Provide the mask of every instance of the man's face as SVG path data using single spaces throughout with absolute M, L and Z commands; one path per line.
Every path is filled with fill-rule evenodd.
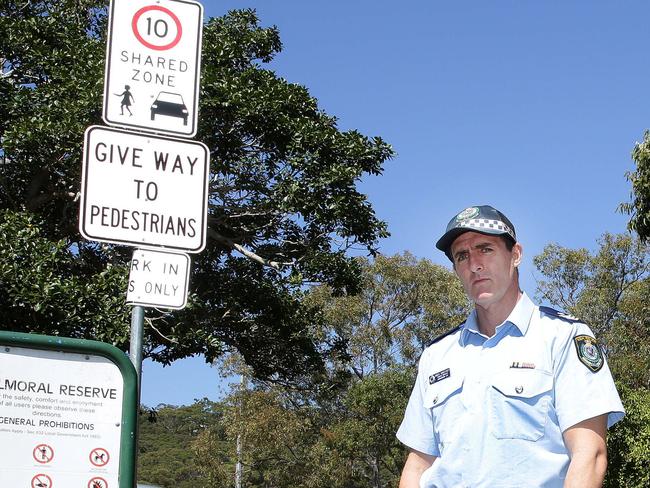
M 522 249 L 520 244 L 516 243 L 511 251 L 508 250 L 503 239 L 497 236 L 486 235 L 470 231 L 462 234 L 452 243 L 451 252 L 456 273 L 463 284 L 466 293 L 477 305 L 486 308 L 493 304 L 500 302 L 507 293 L 518 294 L 518 281 L 516 273 L 516 268 L 521 261 Z

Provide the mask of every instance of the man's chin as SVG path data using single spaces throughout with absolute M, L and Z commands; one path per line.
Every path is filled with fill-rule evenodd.
M 492 301 L 494 294 L 490 292 L 482 292 L 476 295 L 475 294 L 474 300 L 475 304 L 479 306 L 485 306 L 489 305 Z

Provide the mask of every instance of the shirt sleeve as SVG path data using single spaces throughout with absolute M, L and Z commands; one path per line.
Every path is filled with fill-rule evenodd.
M 624 409 L 617 391 L 603 351 L 599 346 L 591 346 L 590 338 L 595 337 L 587 325 L 577 322 L 567 325 L 569 330 L 560 346 L 559 353 L 555 360 L 555 404 L 560 428 L 562 432 L 580 422 L 604 414 L 608 414 L 608 429 L 624 417 Z
M 426 353 L 420 359 L 417 378 L 407 405 L 403 420 L 396 434 L 398 440 L 408 447 L 414 449 L 423 453 L 439 457 L 438 440 L 434 432 L 431 409 L 424 407 L 424 393 L 426 389 Z

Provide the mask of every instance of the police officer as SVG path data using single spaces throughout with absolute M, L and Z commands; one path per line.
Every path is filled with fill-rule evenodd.
M 453 268 L 475 308 L 463 324 L 433 341 L 421 356 L 417 378 L 397 438 L 410 449 L 401 477 L 400 488 L 450 488 L 601 487 L 606 469 L 606 431 L 625 414 L 601 348 L 587 325 L 550 308 L 536 306 L 519 287 L 518 268 L 522 258 L 522 246 L 517 240 L 514 226 L 502 213 L 490 206 L 474 206 L 466 209 L 451 219 L 444 234 L 435 245 L 453 262 Z

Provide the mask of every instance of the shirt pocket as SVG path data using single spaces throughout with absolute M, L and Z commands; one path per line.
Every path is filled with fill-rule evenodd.
M 494 436 L 500 439 L 521 439 L 533 441 L 539 440 L 544 434 L 545 427 L 549 414 L 549 409 L 552 398 L 553 378 L 551 374 L 541 370 L 513 369 L 497 375 L 492 379 L 491 398 L 491 429 Z
M 433 428 L 439 444 L 438 446 L 441 452 L 458 436 L 454 433 L 460 424 L 459 420 L 464 415 L 465 409 L 460 398 L 460 394 L 462 390 L 464 377 L 459 376 L 452 376 L 428 386 L 425 393 L 424 402 L 424 407 L 430 409 L 433 422 Z

